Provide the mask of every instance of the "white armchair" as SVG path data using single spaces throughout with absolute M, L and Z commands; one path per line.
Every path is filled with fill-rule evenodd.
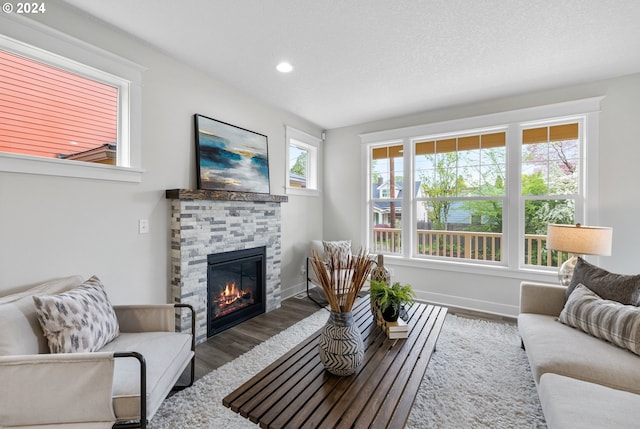
M 310 246 L 306 264 L 306 269 L 307 277 L 306 288 L 307 296 L 313 301 L 321 307 L 325 307 L 328 303 L 325 295 L 320 285 L 311 263 L 310 258 L 314 255 L 314 251 L 318 253 L 322 258 L 325 258 L 324 246 L 322 240 L 312 240 Z
M 325 247 L 325 243 L 331 246 L 336 246 L 341 248 L 348 252 L 352 252 L 351 241 L 347 240 L 339 241 L 334 241 L 312 240 L 310 244 L 309 252 L 306 265 L 307 280 L 306 285 L 307 296 L 319 306 L 324 307 L 329 304 L 311 264 L 310 259 L 313 255 L 315 250 L 320 256 L 320 257 L 326 259 Z M 369 287 L 366 285 L 365 289 Z
M 36 317 L 32 295 L 52 295 L 72 289 L 82 283 L 82 277 L 74 276 L 49 282 L 21 293 L 0 298 L 0 427 L 44 428 L 144 428 L 187 367 L 191 363 L 191 377 L 189 385 L 193 382 L 194 372 L 195 340 L 192 334 L 175 332 L 175 313 L 190 306 L 169 304 L 142 306 L 114 306 L 120 329 L 120 335 L 96 352 L 50 354 L 46 340 Z M 195 321 L 192 308 L 192 329 Z

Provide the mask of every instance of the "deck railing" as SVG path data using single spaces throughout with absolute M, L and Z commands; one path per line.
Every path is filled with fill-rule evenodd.
M 501 254 L 502 234 L 498 233 L 471 232 L 463 231 L 417 230 L 416 243 L 416 253 L 420 255 L 441 256 L 476 260 L 501 261 Z M 546 248 L 546 235 L 525 234 L 525 264 L 539 266 L 557 267 L 568 258 L 568 254 L 564 252 L 550 251 Z M 397 253 L 402 253 L 401 229 L 395 228 L 374 228 L 374 252 Z

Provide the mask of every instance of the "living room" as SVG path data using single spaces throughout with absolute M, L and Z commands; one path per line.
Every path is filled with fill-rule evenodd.
M 197 188 L 193 116 L 198 113 L 268 136 L 271 194 L 286 195 L 286 125 L 323 139 L 322 147 L 321 194 L 313 196 L 288 195 L 288 201 L 282 204 L 280 293 L 283 300 L 305 290 L 305 262 L 311 240 L 351 240 L 355 247 L 367 244 L 367 231 L 363 226 L 364 207 L 361 135 L 372 133 L 601 97 L 598 129 L 599 145 L 593 170 L 588 171 L 598 179 L 589 190 L 589 198 L 598 201 L 593 218 L 599 225 L 613 227 L 613 255 L 590 259 L 599 265 L 616 273 L 637 274 L 635 245 L 640 237 L 634 214 L 640 212 L 640 200 L 631 193 L 640 173 L 636 165 L 640 155 L 637 138 L 640 134 L 640 59 L 636 53 L 625 65 L 611 64 L 617 72 L 607 75 L 607 64 L 597 60 L 591 63 L 593 75 L 551 86 L 543 80 L 505 96 L 497 84 L 495 96 L 452 99 L 435 108 L 422 108 L 395 115 L 330 127 L 314 122 L 313 116 L 301 116 L 296 105 L 287 110 L 274 106 L 245 91 L 190 66 L 143 41 L 61 1 L 48 1 L 46 13 L 30 17 L 35 21 L 142 66 L 140 123 L 142 180 L 138 183 L 17 172 L 0 163 L 0 201 L 4 204 L 0 220 L 0 291 L 3 295 L 49 279 L 78 273 L 86 278 L 99 274 L 114 304 L 166 303 L 171 300 L 170 202 L 165 195 L 166 189 L 193 189 Z M 384 261 L 398 280 L 412 284 L 420 300 L 514 317 L 519 313 L 519 283 L 524 280 L 557 283 L 555 270 L 483 269 L 462 270 L 456 265 L 425 261 L 421 266 L 388 256 Z M 625 40 L 607 41 L 612 51 L 638 52 L 639 37 L 634 32 Z M 620 16 L 637 17 L 638 9 L 628 4 L 619 10 Z M 148 219 L 149 233 L 139 234 L 140 219 Z M 336 72 L 328 67 L 326 75 Z M 5 15 L 1 21 L 13 19 Z
M 175 60 L 124 33 L 96 21 L 61 3 L 52 3 L 45 14 L 33 17 L 56 29 L 145 66 L 142 90 L 142 182 L 137 184 L 2 172 L 1 190 L 3 205 L 14 209 L 2 211 L 3 242 L 12 244 L 1 248 L 2 291 L 77 272 L 87 276 L 100 272 L 114 302 L 164 302 L 168 299 L 169 229 L 169 202 L 165 197 L 165 189 L 196 188 L 193 113 L 199 113 L 268 135 L 271 193 L 285 195 L 285 124 L 319 137 L 324 131 L 312 122 L 264 103 Z M 632 214 L 640 210 L 640 202 L 627 197 L 625 183 L 634 183 L 637 127 L 639 75 L 630 69 L 626 76 L 592 82 L 569 84 L 561 87 L 327 130 L 323 144 L 324 170 L 321 197 L 291 196 L 282 206 L 282 297 L 289 297 L 304 289 L 304 276 L 301 272 L 310 241 L 316 239 L 349 239 L 356 245 L 367 245 L 361 226 L 362 207 L 360 157 L 360 134 L 600 96 L 604 96 L 600 118 L 599 179 L 597 185 L 599 224 L 614 228 L 614 255 L 598 258 L 601 265 L 615 272 L 635 273 L 634 247 L 638 237 Z M 554 273 L 515 272 L 507 276 L 466 274 L 454 268 L 431 267 L 427 270 L 397 266 L 388 258 L 396 277 L 413 284 L 422 299 L 516 316 L 519 282 L 524 279 L 554 281 Z M 138 219 L 149 219 L 149 234 L 137 234 Z

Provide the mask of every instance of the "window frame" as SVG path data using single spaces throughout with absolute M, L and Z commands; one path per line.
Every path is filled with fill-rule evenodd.
M 141 120 L 142 74 L 144 68 L 133 62 L 101 49 L 37 22 L 14 14 L 0 15 L 0 26 L 2 30 L 0 37 L 0 47 L 4 50 L 42 62 L 81 76 L 117 87 L 119 95 L 118 110 L 118 131 L 117 154 L 118 160 L 116 166 L 95 163 L 0 152 L 0 171 L 8 172 L 131 182 L 142 182 Z
M 403 146 L 402 152 L 403 156 L 402 166 L 403 190 L 406 176 L 405 171 L 407 167 L 403 141 L 401 140 L 394 140 L 370 145 L 366 151 L 372 156 L 367 155 L 366 163 L 367 167 L 367 176 L 366 180 L 368 184 L 366 191 L 368 204 L 371 208 L 367 212 L 368 223 L 373 221 L 373 206 L 377 203 L 400 203 L 400 207 L 409 207 L 409 211 L 413 211 L 412 206 L 406 204 L 411 198 L 408 193 L 403 191 L 401 198 L 387 194 L 387 197 L 381 195 L 375 199 L 371 193 L 373 186 L 371 180 L 372 176 L 373 153 L 376 149 Z M 402 212 L 400 212 L 400 228 L 396 225 L 394 229 L 401 229 L 400 236 L 400 252 L 389 251 L 381 252 L 387 255 L 399 256 L 404 254 L 404 246 L 403 238 L 405 234 L 405 223 L 404 218 L 407 217 L 413 220 L 415 213 L 408 216 L 402 216 Z M 373 248 L 373 226 L 368 230 L 368 248 Z M 391 241 L 395 244 L 395 231 L 390 231 Z M 395 181 L 395 177 L 389 176 L 389 182 Z M 396 246 L 392 244 L 392 249 Z
M 522 141 L 524 130 L 533 128 L 544 127 L 550 127 L 572 123 L 578 123 L 578 138 L 580 149 L 580 155 L 578 169 L 578 188 L 577 193 L 571 194 L 557 194 L 549 193 L 542 195 L 522 195 L 522 182 L 518 190 L 521 199 L 520 206 L 522 212 L 521 221 L 521 229 L 523 238 L 526 232 L 525 228 L 524 207 L 527 201 L 546 200 L 574 200 L 575 206 L 575 222 L 586 224 L 586 210 L 587 206 L 586 201 L 586 178 L 588 177 L 585 173 L 587 166 L 586 160 L 587 156 L 593 149 L 587 149 L 586 129 L 588 122 L 586 115 L 578 115 L 566 117 L 545 119 L 541 121 L 534 121 L 519 123 L 518 132 L 520 139 L 520 161 L 519 166 L 522 167 L 522 149 L 524 145 Z M 520 240 L 518 243 L 519 248 L 520 266 L 524 269 L 536 269 L 537 266 L 525 263 L 525 240 Z M 522 179 L 522 171 L 519 171 L 519 178 Z M 557 267 L 551 270 L 557 271 Z
M 498 126 L 487 128 L 466 130 L 433 135 L 418 136 L 410 139 L 412 162 L 412 172 L 414 181 L 418 181 L 415 176 L 416 170 L 415 160 L 417 155 L 416 146 L 420 143 L 426 141 L 430 141 L 454 139 L 463 139 L 472 136 L 482 136 L 499 133 L 500 134 L 505 133 L 505 162 L 504 166 L 506 173 L 508 170 L 506 155 L 506 139 L 507 129 L 503 126 Z M 503 218 L 504 216 L 504 208 L 508 193 L 509 183 L 506 179 L 505 188 L 505 193 L 502 195 L 468 195 L 470 196 L 459 195 L 433 198 L 425 197 L 413 197 L 412 202 L 412 210 L 414 217 L 411 232 L 414 241 L 416 238 L 416 234 L 417 228 L 412 228 L 416 221 L 419 204 L 437 200 L 446 200 L 456 202 L 490 200 L 501 200 L 503 208 Z M 415 244 L 412 244 L 411 251 L 411 257 L 416 259 L 431 260 L 429 259 L 457 260 L 454 258 L 446 256 L 423 255 L 417 252 Z M 472 259 L 465 259 L 464 261 L 472 264 L 495 265 L 505 265 L 502 257 L 500 261 Z M 456 159 L 460 156 L 460 150 L 456 148 Z M 456 170 L 460 166 L 456 160 Z M 501 239 L 501 244 L 505 241 Z
M 321 162 L 322 158 L 321 151 L 321 147 L 322 139 L 297 129 L 289 126 L 285 126 L 285 139 L 286 143 L 285 166 L 285 193 L 292 195 L 319 196 L 321 192 Z M 308 155 L 307 162 L 308 175 L 306 188 L 291 187 L 289 177 L 291 167 L 290 152 L 291 145 L 307 150 Z
M 581 163 L 581 193 L 584 204 L 576 209 L 576 222 L 598 225 L 598 163 L 600 103 L 604 97 L 594 97 L 585 99 L 521 109 L 498 113 L 390 130 L 361 134 L 361 165 L 365 176 L 361 190 L 363 196 L 362 213 L 362 236 L 366 238 L 367 247 L 372 245 L 373 232 L 371 222 L 371 201 L 369 194 L 371 172 L 369 156 L 372 147 L 402 142 L 404 147 L 405 181 L 413 182 L 414 178 L 414 143 L 424 136 L 455 134 L 500 129 L 506 130 L 506 148 L 507 189 L 503 215 L 503 238 L 508 247 L 500 263 L 484 263 L 480 261 L 458 260 L 451 258 L 418 258 L 414 256 L 415 234 L 416 199 L 405 193 L 403 203 L 407 207 L 412 207 L 411 215 L 402 218 L 403 251 L 401 255 L 388 254 L 391 263 L 402 266 L 439 269 L 509 277 L 527 272 L 529 278 L 537 278 L 542 281 L 548 281 L 557 274 L 557 268 L 524 265 L 524 240 L 519 239 L 524 236 L 524 205 L 521 193 L 521 131 L 523 127 L 548 121 L 559 122 L 584 117 Z

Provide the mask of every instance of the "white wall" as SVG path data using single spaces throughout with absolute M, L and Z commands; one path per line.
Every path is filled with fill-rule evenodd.
M 640 240 L 640 229 L 636 217 L 640 210 L 640 200 L 635 189 L 640 180 L 640 74 L 615 79 L 452 108 L 428 112 L 327 131 L 325 150 L 324 239 L 350 239 L 354 242 L 364 244 L 366 238 L 362 236 L 362 211 L 361 182 L 364 178 L 361 168 L 361 147 L 359 134 L 487 114 L 603 95 L 600 126 L 599 187 L 599 225 L 614 227 L 613 255 L 593 261 L 614 272 L 630 274 L 640 273 L 638 244 Z M 388 257 L 385 261 L 393 271 L 393 280 L 411 283 L 418 292 L 420 298 L 436 302 L 504 314 L 517 315 L 519 284 L 522 279 L 556 282 L 555 276 L 534 275 L 511 272 L 494 275 L 486 272 L 471 274 L 456 272 L 455 268 L 418 268 L 406 266 Z
M 199 113 L 267 135 L 269 140 L 270 180 L 272 194 L 284 194 L 285 172 L 285 145 L 284 124 L 289 125 L 320 137 L 321 130 L 313 124 L 260 102 L 237 89 L 219 82 L 183 65 L 149 46 L 100 24 L 56 2 L 47 8 L 47 13 L 38 17 L 41 22 L 94 45 L 134 61 L 147 68 L 143 75 L 142 145 L 144 174 L 142 183 L 136 184 L 0 172 L 0 294 L 48 279 L 78 273 L 86 276 L 96 274 L 101 277 L 114 303 L 166 303 L 169 295 L 169 206 L 164 193 L 167 188 L 196 188 L 193 113 Z M 300 272 L 309 240 L 322 236 L 322 198 L 293 196 L 282 207 L 282 282 L 283 296 L 304 285 Z M 137 235 L 137 223 L 140 218 L 150 219 L 150 234 Z

